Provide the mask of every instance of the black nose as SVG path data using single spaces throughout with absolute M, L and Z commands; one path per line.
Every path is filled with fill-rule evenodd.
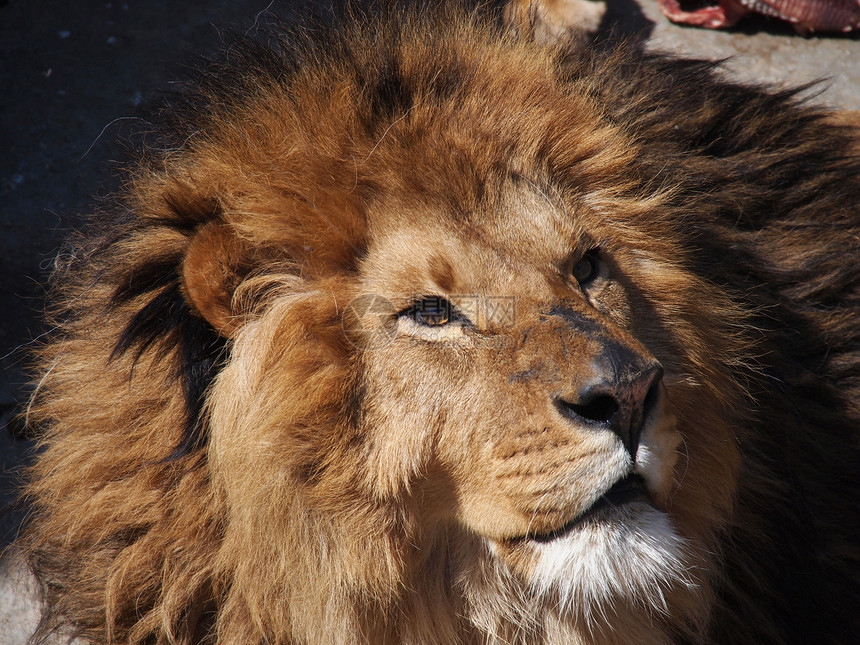
M 599 370 L 596 376 L 584 385 L 570 398 L 557 398 L 556 404 L 563 415 L 581 423 L 609 428 L 620 437 L 631 457 L 635 459 L 643 423 L 659 398 L 659 386 L 663 373 L 662 367 L 657 363 L 641 369 L 628 365 L 620 368 L 615 361 L 610 361 L 608 370 Z

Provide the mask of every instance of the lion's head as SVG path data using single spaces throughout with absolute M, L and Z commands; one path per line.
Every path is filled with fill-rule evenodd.
M 845 419 L 851 308 L 815 317 L 816 304 L 856 286 L 858 277 L 841 259 L 854 243 L 857 175 L 831 151 L 847 137 L 790 98 L 716 81 L 705 65 L 627 52 L 578 52 L 517 37 L 476 15 L 438 11 L 343 24 L 313 38 L 233 46 L 229 59 L 186 93 L 187 107 L 171 103 L 175 124 L 134 170 L 117 216 L 87 253 L 76 253 L 67 268 L 63 332 L 44 349 L 45 373 L 32 413 L 48 430 L 30 492 L 37 513 L 30 531 L 31 559 L 49 600 L 46 629 L 62 624 L 98 642 L 349 643 L 664 643 L 676 638 L 705 642 L 758 615 L 749 635 L 789 633 L 791 600 L 744 604 L 757 587 L 781 583 L 778 569 L 809 547 L 782 547 L 773 537 L 801 523 L 786 508 L 811 504 L 823 484 L 787 486 L 766 452 L 780 444 L 796 455 L 814 426 L 825 446 Z M 774 384 L 793 380 L 830 407 L 815 417 L 787 409 L 793 397 Z M 831 569 L 848 566 L 837 558 L 815 569 L 835 592 Z M 827 532 L 831 555 L 851 540 Z M 815 185 L 813 203 L 798 199 Z

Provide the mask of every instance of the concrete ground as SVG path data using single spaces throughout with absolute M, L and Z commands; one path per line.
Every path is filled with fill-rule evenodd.
M 758 16 L 748 16 L 732 31 L 709 30 L 677 26 L 667 21 L 659 11 L 656 0 L 642 0 L 639 4 L 645 20 L 653 23 L 650 39 L 650 48 L 692 57 L 725 60 L 724 69 L 733 78 L 750 82 L 771 84 L 779 87 L 792 86 L 823 80 L 816 90 L 822 92 L 815 102 L 839 109 L 860 110 L 860 35 L 799 37 L 788 23 L 771 20 Z M 617 12 L 627 0 L 609 0 L 611 14 Z M 626 15 L 633 15 L 633 10 L 623 10 Z
M 217 51 L 225 26 L 247 31 L 259 13 L 268 9 L 284 17 L 309 0 L 196 0 L 60 1 L 0 0 L 0 549 L 14 538 L 24 512 L 11 506 L 20 466 L 32 448 L 16 415 L 28 396 L 24 369 L 28 348 L 45 330 L 39 321 L 46 277 L 56 250 L 91 202 L 91 196 L 116 188 L 112 172 L 124 153 L 117 140 L 142 103 L 169 80 L 193 52 Z M 834 108 L 860 110 L 860 40 L 858 36 L 798 37 L 787 24 L 753 17 L 728 32 L 685 28 L 670 24 L 660 15 L 655 0 L 609 0 L 608 22 L 617 22 L 625 33 L 643 32 L 650 37 L 651 47 L 709 59 L 729 59 L 725 64 L 726 73 L 736 78 L 785 86 L 826 78 L 814 100 Z M 21 645 L 32 627 L 35 615 L 27 580 L 8 557 L 0 563 L 0 645 Z

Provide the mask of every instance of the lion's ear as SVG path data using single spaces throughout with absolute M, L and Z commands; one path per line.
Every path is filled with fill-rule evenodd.
M 600 0 L 510 0 L 505 7 L 505 21 L 521 35 L 545 42 L 563 41 L 584 44 L 592 39 L 599 27 L 606 11 L 606 3 Z
M 187 249 L 182 268 L 182 286 L 186 299 L 193 309 L 201 316 L 221 335 L 228 338 L 235 334 L 241 322 L 241 317 L 233 308 L 234 291 L 252 268 L 253 252 L 228 226 L 211 220 L 196 232 Z

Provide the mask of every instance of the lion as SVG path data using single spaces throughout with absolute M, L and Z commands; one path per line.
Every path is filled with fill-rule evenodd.
M 858 632 L 858 325 L 860 165 L 853 132 L 792 92 L 746 86 L 723 79 L 710 63 L 642 53 L 631 43 L 580 44 L 506 22 L 499 6 L 437 3 L 346 14 L 323 25 L 238 40 L 154 114 L 121 192 L 98 210 L 86 232 L 58 258 L 53 335 L 40 350 L 39 382 L 28 417 L 43 439 L 26 494 L 33 511 L 22 544 L 44 595 L 45 611 L 37 641 L 57 631 L 92 643 L 179 644 L 485 644 L 851 643 Z

